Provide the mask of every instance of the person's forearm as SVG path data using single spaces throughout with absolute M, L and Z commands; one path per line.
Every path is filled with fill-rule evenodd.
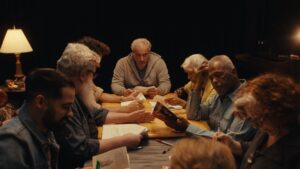
M 106 93 L 102 93 L 101 98 L 100 96 L 100 100 L 103 102 L 106 102 L 117 103 L 121 101 L 121 96 L 120 96 L 113 94 Z
M 99 153 L 103 153 L 111 150 L 122 146 L 124 145 L 122 137 L 121 137 L 117 136 L 119 137 L 114 137 L 109 139 L 105 139 L 99 140 L 100 147 L 99 152 Z
M 109 112 L 106 118 L 105 123 L 105 124 L 116 123 L 124 123 L 129 122 L 129 115 L 127 113 L 123 113 Z

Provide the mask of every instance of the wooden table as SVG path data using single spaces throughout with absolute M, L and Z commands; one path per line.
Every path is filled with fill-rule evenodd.
M 149 130 L 148 135 L 149 139 L 142 141 L 141 145 L 144 148 L 137 150 L 128 150 L 130 161 L 130 169 L 160 169 L 164 165 L 168 165 L 168 158 L 170 154 L 170 146 L 157 142 L 154 138 L 160 138 L 169 142 L 173 143 L 185 136 L 185 133 L 181 132 L 177 132 L 174 130 L 168 127 L 159 119 L 155 119 L 155 120 L 149 123 L 145 123 L 139 124 L 148 128 Z M 195 121 L 189 120 L 189 122 L 201 128 L 205 129 L 209 129 L 207 123 L 203 121 Z M 120 103 L 102 103 L 103 108 L 120 108 Z M 153 100 L 146 100 L 144 103 L 146 111 L 152 111 L 152 107 L 150 103 Z M 186 114 L 184 109 L 179 110 L 172 110 L 177 115 L 186 118 Z M 99 128 L 99 133 L 102 133 L 102 128 Z M 170 94 L 165 97 L 173 97 Z

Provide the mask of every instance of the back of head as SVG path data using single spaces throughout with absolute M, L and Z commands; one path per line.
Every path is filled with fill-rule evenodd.
M 82 72 L 83 71 L 95 71 L 96 67 L 98 67 L 100 63 L 101 59 L 101 58 L 98 54 L 91 50 L 86 46 L 82 44 L 76 43 L 69 43 L 66 47 L 62 55 L 58 61 L 57 62 L 57 69 L 65 74 L 70 77 L 78 77 Z
M 181 66 L 184 70 L 191 69 L 198 69 L 204 61 L 208 61 L 207 60 L 203 55 L 199 54 L 195 54 L 191 55 L 185 59 Z
M 186 139 L 183 139 L 179 141 L 173 146 L 172 151 L 170 165 L 170 169 L 205 169 L 235 169 L 235 163 L 234 158 L 229 148 L 222 143 L 204 138 L 190 138 Z
M 151 49 L 152 45 L 148 39 L 144 38 L 137 38 L 139 39 L 135 39 L 131 44 L 131 50 L 134 51 L 139 48 L 148 48 L 149 51 L 151 51 Z
M 100 41 L 94 38 L 88 36 L 84 36 L 84 37 L 78 40 L 77 43 L 83 44 L 93 51 L 97 53 L 98 55 L 102 57 L 105 56 L 109 55 L 111 51 L 109 46 L 103 42 Z
M 211 66 L 215 64 L 219 64 L 224 70 L 234 70 L 235 68 L 235 67 L 230 58 L 226 55 L 217 55 L 213 57 L 209 60 L 209 66 Z
M 74 87 L 74 84 L 63 74 L 59 72 L 54 69 L 48 68 L 41 68 L 33 71 L 26 77 L 25 84 L 25 88 L 26 92 L 25 93 L 26 97 L 26 101 L 29 102 L 33 100 L 36 95 L 41 94 L 45 95 L 47 97 L 52 99 L 56 99 L 61 98 L 62 94 L 61 92 L 62 88 L 67 87 Z

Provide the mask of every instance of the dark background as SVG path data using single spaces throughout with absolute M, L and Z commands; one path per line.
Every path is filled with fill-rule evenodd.
M 161 55 L 166 62 L 171 76 L 172 90 L 187 82 L 186 76 L 180 66 L 185 57 L 198 52 L 209 58 L 217 54 L 228 54 L 233 60 L 237 54 L 246 53 L 258 57 L 263 57 L 270 60 L 276 60 L 278 55 L 287 55 L 293 53 L 299 54 L 299 47 L 290 38 L 300 24 L 300 0 L 252 0 L 220 1 L 203 0 L 198 2 L 185 0 L 173 2 L 141 0 L 137 1 L 107 1 L 103 0 L 59 1 L 42 0 L 38 1 L 18 0 L 0 0 L 0 41 L 2 42 L 7 29 L 15 26 L 23 30 L 33 48 L 33 52 L 21 54 L 23 70 L 25 75 L 35 68 L 40 67 L 55 67 L 56 63 L 67 43 L 88 35 L 107 43 L 112 49 L 112 54 L 102 60 L 101 67 L 98 71 L 99 75 L 95 82 L 109 92 L 112 73 L 116 61 L 130 52 L 130 44 L 136 37 L 146 37 L 152 42 L 153 50 Z M 3 84 L 5 79 L 12 78 L 15 72 L 15 55 L 0 54 L 0 83 Z M 241 78 L 248 78 L 254 75 L 251 71 L 245 71 L 239 67 L 239 63 L 235 61 Z

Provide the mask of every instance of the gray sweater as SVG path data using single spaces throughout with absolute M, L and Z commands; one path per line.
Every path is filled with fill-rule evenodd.
M 115 67 L 111 86 L 113 93 L 118 95 L 122 95 L 124 90 L 129 88 L 133 88 L 136 86 L 153 86 L 157 87 L 160 91 L 162 95 L 166 94 L 170 91 L 171 85 L 167 67 L 164 61 L 161 56 L 151 51 L 150 55 L 149 62 L 148 62 L 145 75 L 143 79 L 140 78 L 138 71 L 133 58 L 133 53 L 131 53 L 127 56 L 119 59 Z

